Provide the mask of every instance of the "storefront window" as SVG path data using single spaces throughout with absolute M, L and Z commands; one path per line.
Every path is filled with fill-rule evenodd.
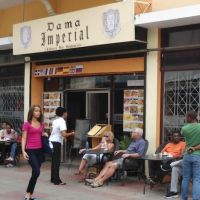
M 12 67 L 0 68 L 1 73 L 0 74 L 0 122 L 5 121 L 7 121 L 11 123 L 16 131 L 20 133 L 21 132 L 21 128 L 24 118 L 24 76 L 23 78 L 24 72 L 24 68 L 20 66 L 21 67 Z M 21 75 L 20 77 L 15 75 Z
M 121 137 L 126 130 L 124 130 L 123 123 L 125 123 L 124 118 L 123 120 L 125 101 L 124 90 L 129 91 L 134 92 L 132 91 L 140 90 L 144 91 L 144 74 L 134 73 L 135 74 L 119 75 L 114 75 L 113 77 L 114 83 L 113 88 L 114 86 L 114 92 L 113 90 L 114 95 L 113 100 L 113 122 L 114 132 L 116 136 L 120 139 L 122 139 Z M 137 117 L 138 117 L 138 110 L 136 109 L 137 105 L 134 104 L 133 101 L 136 100 L 135 103 L 138 102 L 134 97 L 130 97 L 131 102 L 128 105 L 131 111 L 130 112 L 132 113 L 129 113 L 130 119 L 128 122 L 131 126 L 139 127 L 137 123 L 137 118 L 133 121 L 132 119 L 133 115 Z M 141 120 L 143 124 L 143 115 L 141 115 Z M 133 108 L 135 109 L 134 114 L 132 109 Z
M 107 76 L 94 76 L 92 77 L 77 77 L 67 78 L 65 81 L 65 89 L 87 89 L 102 88 L 106 88 L 110 86 L 110 78 Z
M 63 78 L 46 78 L 44 82 L 44 91 L 62 91 L 63 89 L 63 82 L 64 82 Z
M 162 139 L 166 139 L 174 130 L 180 131 L 181 128 L 184 124 L 187 111 L 192 110 L 198 111 L 200 103 L 200 99 L 199 95 L 200 91 L 200 70 L 196 70 L 192 71 L 179 71 L 165 72 L 164 75 L 164 91 L 163 106 L 164 104 L 163 111 L 163 126 L 164 138 Z
M 49 80 L 45 79 L 45 91 L 57 91 L 63 91 L 58 89 L 62 79 L 64 83 L 63 95 L 64 99 L 63 104 L 68 110 L 71 122 L 67 126 L 74 129 L 76 119 L 85 118 L 90 118 L 93 125 L 97 123 L 106 123 L 110 122 L 112 126 L 115 136 L 120 139 L 124 134 L 124 132 L 128 133 L 136 127 L 144 128 L 143 124 L 144 94 L 144 73 L 131 73 L 133 74 L 117 75 L 100 76 L 82 77 L 76 77 L 56 78 Z M 124 113 L 125 103 L 128 104 L 125 106 L 130 107 L 128 115 L 131 116 L 126 119 L 126 123 L 132 125 L 128 128 L 132 129 L 129 131 L 125 130 L 123 126 L 123 117 Z M 125 97 L 125 91 L 131 92 L 131 96 Z M 105 118 L 109 116 L 109 119 Z M 124 99 L 130 100 L 128 101 Z

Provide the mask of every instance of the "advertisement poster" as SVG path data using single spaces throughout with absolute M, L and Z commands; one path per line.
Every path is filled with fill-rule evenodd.
M 57 107 L 61 106 L 61 97 L 62 93 L 60 92 L 44 92 L 43 95 L 43 105 L 44 119 L 45 129 L 51 129 L 53 120 L 54 120 L 56 115 L 55 116 L 55 111 Z
M 141 90 L 124 90 L 124 102 L 123 121 L 123 131 L 128 132 L 130 132 L 134 130 L 134 128 L 143 128 L 143 118 L 144 100 L 144 90 L 140 89 Z

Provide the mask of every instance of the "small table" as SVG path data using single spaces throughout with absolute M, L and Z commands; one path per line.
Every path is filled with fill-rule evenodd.
M 140 159 L 147 160 L 148 161 L 148 165 L 149 165 L 149 161 L 161 161 L 159 162 L 169 160 L 174 160 L 174 157 L 165 156 L 164 154 L 164 156 L 156 155 L 157 156 L 151 155 L 147 155 L 142 158 Z M 146 184 L 147 184 L 145 179 L 144 183 L 143 194 L 145 194 Z M 152 189 L 152 185 L 150 185 L 150 189 Z
M 165 156 L 165 155 L 161 157 L 162 156 L 156 155 L 157 156 L 151 155 L 147 155 L 141 158 L 142 159 L 150 161 L 160 161 L 169 160 L 173 160 L 174 158 L 173 157 Z
M 16 140 L 13 139 L 9 140 L 0 140 L 0 145 L 2 157 L 2 160 L 1 160 L 3 164 L 6 157 L 6 151 L 5 153 L 6 149 L 6 146 L 9 146 L 14 143 L 18 141 Z

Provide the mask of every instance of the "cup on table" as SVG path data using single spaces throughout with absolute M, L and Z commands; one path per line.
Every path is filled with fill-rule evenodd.
M 163 153 L 159 153 L 159 157 L 162 158 L 163 157 Z

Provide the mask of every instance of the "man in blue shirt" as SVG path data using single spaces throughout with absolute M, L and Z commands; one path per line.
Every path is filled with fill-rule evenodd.
M 144 139 L 142 138 L 143 132 L 144 131 L 140 128 L 136 128 L 132 133 L 132 135 L 131 135 L 133 140 L 127 149 L 128 150 L 120 150 L 115 152 L 115 155 L 121 155 L 121 157 L 119 159 L 107 162 L 102 170 L 98 176 L 94 179 L 86 179 L 86 182 L 90 183 L 93 188 L 99 187 L 103 185 L 104 182 L 114 174 L 116 170 L 122 168 L 123 160 L 125 158 L 129 158 L 127 157 L 134 158 L 140 158 L 144 156 L 146 147 L 146 143 Z

